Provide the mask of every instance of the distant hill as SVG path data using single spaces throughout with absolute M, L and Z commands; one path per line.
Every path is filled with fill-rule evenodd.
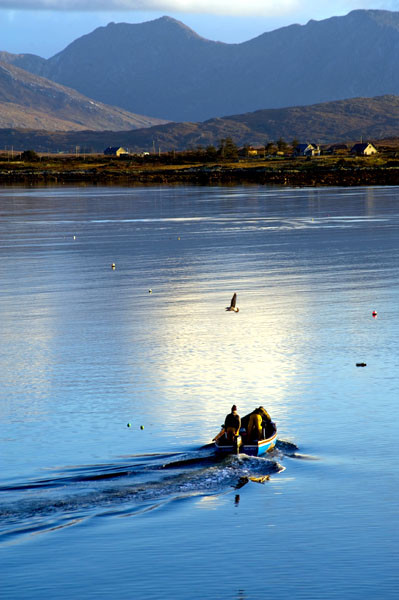
M 47 60 L 29 55 L 7 55 L 4 59 L 26 69 L 73 88 L 88 96 L 133 112 L 176 121 L 200 121 L 214 117 L 251 112 L 259 109 L 306 105 L 354 97 L 371 97 L 389 94 L 399 95 L 399 12 L 375 10 L 355 10 L 344 16 L 281 28 L 240 44 L 228 44 L 204 39 L 180 22 L 167 17 L 140 24 L 112 23 L 76 40 L 61 52 Z
M 210 145 L 218 146 L 222 138 L 232 137 L 237 145 L 252 144 L 265 144 L 269 141 L 276 141 L 281 137 L 290 143 L 294 138 L 301 142 L 316 142 L 322 144 L 359 141 L 361 138 L 371 140 L 399 137 L 399 96 L 387 96 L 372 98 L 359 98 L 319 104 L 311 106 L 264 110 L 221 118 L 212 119 L 202 123 L 170 123 L 149 128 L 127 131 L 91 131 L 56 133 L 20 130 L 0 130 L 0 147 L 11 144 L 22 149 L 30 148 L 38 151 L 55 150 L 70 151 L 76 144 L 88 151 L 102 152 L 106 146 L 124 146 L 132 152 L 159 150 L 182 150 Z
M 112 107 L 90 99 L 75 91 L 30 73 L 13 65 L 0 62 L 0 128 L 12 128 L 16 127 L 55 130 L 82 130 L 86 129 L 99 130 L 128 130 L 150 126 L 163 121 L 133 114 L 123 109 Z
M 19 67 L 37 75 L 42 75 L 46 67 L 47 60 L 36 55 L 30 54 L 14 54 L 3 51 L 0 51 L 0 62 L 9 64 L 13 64 L 14 66 Z

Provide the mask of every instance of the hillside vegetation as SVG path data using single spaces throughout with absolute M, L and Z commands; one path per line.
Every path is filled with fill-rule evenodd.
M 210 120 L 203 123 L 172 123 L 138 130 L 113 132 L 109 131 L 53 132 L 19 129 L 0 129 L 0 147 L 13 146 L 18 150 L 33 149 L 37 151 L 74 152 L 77 146 L 84 152 L 101 152 L 108 146 L 121 146 L 132 152 L 148 151 L 152 152 L 179 151 L 212 145 L 217 146 L 221 139 L 231 137 L 238 146 L 259 144 L 263 145 L 282 138 L 290 143 L 294 138 L 301 142 L 314 142 L 320 144 L 330 144 L 338 142 L 352 143 L 361 140 L 376 140 L 391 137 L 399 137 L 399 96 L 385 96 L 374 98 L 360 98 L 320 104 L 313 106 L 263 110 L 252 113 Z

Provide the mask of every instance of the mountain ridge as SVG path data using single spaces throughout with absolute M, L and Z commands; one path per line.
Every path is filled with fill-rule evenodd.
M 137 113 L 175 121 L 204 121 L 210 118 L 243 113 L 266 108 L 277 108 L 311 104 L 354 97 L 372 97 L 388 94 L 399 94 L 399 12 L 358 9 L 344 15 L 300 25 L 295 24 L 264 33 L 250 40 L 237 44 L 229 44 L 205 39 L 179 21 L 166 17 L 139 24 L 111 23 L 77 39 L 56 55 L 46 60 L 27 55 L 8 56 L 7 60 L 71 88 L 99 101 Z
M 86 97 L 76 91 L 31 73 L 12 64 L 0 62 L 0 128 L 21 127 L 45 128 L 51 130 L 82 130 L 89 129 L 98 130 L 111 129 L 116 130 L 140 128 L 157 124 L 160 120 L 133 114 L 121 108 L 109 106 Z

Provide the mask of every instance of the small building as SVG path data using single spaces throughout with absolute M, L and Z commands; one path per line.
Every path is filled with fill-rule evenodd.
M 265 146 L 263 145 L 251 145 L 248 149 L 248 156 L 264 156 L 265 152 Z
M 294 156 L 319 156 L 321 152 L 320 147 L 319 145 L 310 143 L 304 143 L 302 144 L 298 144 L 294 149 Z
M 256 157 L 261 156 L 263 157 L 265 153 L 265 146 L 261 145 L 247 145 L 242 148 L 240 148 L 238 152 L 239 156 L 244 157 Z
M 378 152 L 374 145 L 370 143 L 366 142 L 367 143 L 358 143 L 354 145 L 351 149 L 351 154 L 354 154 L 358 156 L 370 156 L 377 153 Z
M 114 156 L 119 157 L 123 155 L 128 155 L 128 152 L 122 147 L 107 147 L 104 151 L 104 155 L 109 156 Z

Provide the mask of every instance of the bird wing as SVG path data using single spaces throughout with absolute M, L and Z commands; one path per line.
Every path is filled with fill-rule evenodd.
M 238 294 L 234 293 L 233 297 L 232 297 L 230 306 L 231 308 L 235 308 L 236 304 L 237 295 Z

